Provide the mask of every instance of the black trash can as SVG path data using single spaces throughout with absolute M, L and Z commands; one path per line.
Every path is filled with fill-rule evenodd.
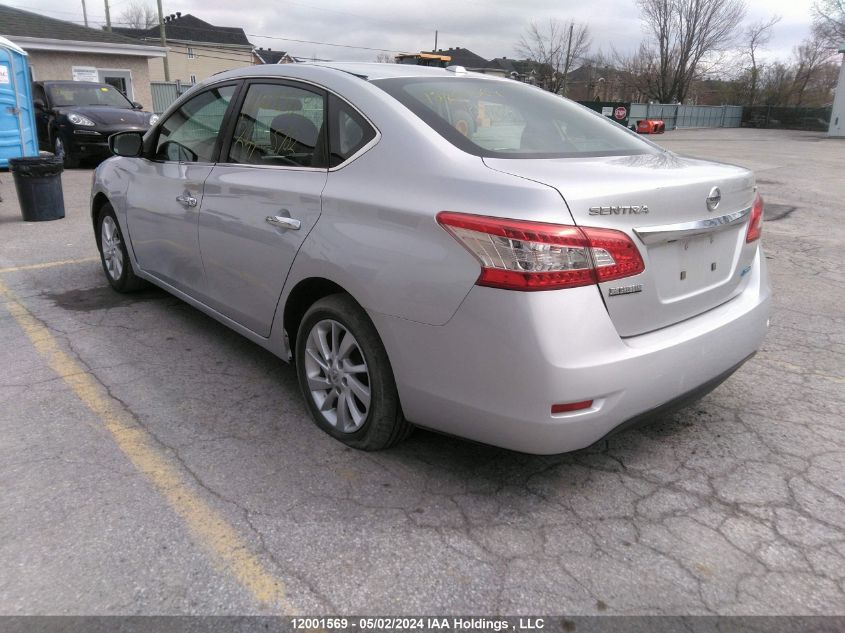
M 61 219 L 65 217 L 65 211 L 61 178 L 63 170 L 63 163 L 60 158 L 50 157 L 34 157 L 14 158 L 9 160 L 9 168 L 12 173 L 16 188 L 22 215 L 24 221 L 41 221 Z

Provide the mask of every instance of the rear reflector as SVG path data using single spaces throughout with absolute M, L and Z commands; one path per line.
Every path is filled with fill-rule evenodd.
M 758 194 L 757 194 L 753 203 L 748 227 L 746 237 L 746 244 L 761 238 L 764 206 L 763 198 Z
M 476 283 L 483 286 L 526 291 L 572 288 L 635 275 L 645 270 L 643 260 L 635 244 L 624 232 L 609 229 L 552 224 L 449 212 L 444 211 L 437 215 L 437 221 L 481 263 L 481 274 Z
M 575 402 L 571 403 L 555 404 L 551 405 L 551 413 L 556 414 L 568 412 L 590 408 L 593 404 L 593 400 L 586 400 L 588 401 Z

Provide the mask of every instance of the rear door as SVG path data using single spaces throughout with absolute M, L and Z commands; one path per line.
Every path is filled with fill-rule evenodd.
M 219 148 L 220 132 L 238 85 L 234 82 L 215 86 L 196 95 L 185 102 L 161 124 L 150 158 L 144 158 L 133 161 L 126 197 L 128 226 L 132 246 L 141 269 L 200 300 L 205 300 L 206 284 L 197 240 L 198 220 L 205 182 L 212 170 Z
M 208 302 L 211 307 L 261 336 L 268 336 L 283 285 L 299 248 L 319 217 L 321 210 L 321 195 L 328 175 L 327 96 L 323 91 L 307 84 L 264 79 L 250 81 L 246 86 L 229 130 L 220 163 L 212 169 L 206 181 L 199 221 L 199 243 L 206 276 Z

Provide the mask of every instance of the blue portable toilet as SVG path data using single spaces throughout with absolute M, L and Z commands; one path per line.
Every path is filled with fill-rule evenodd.
M 31 82 L 27 53 L 6 38 L 0 37 L 0 168 L 7 168 L 9 158 L 38 156 L 39 152 L 32 101 Z

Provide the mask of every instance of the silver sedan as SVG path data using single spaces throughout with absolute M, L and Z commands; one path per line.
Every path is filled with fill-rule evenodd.
M 581 449 L 615 431 L 702 396 L 726 378 L 759 348 L 767 328 L 770 292 L 760 241 L 763 207 L 752 173 L 743 168 L 674 155 L 578 104 L 518 82 L 464 72 L 404 65 L 323 63 L 251 67 L 216 75 L 178 99 L 147 134 L 128 132 L 110 137 L 114 157 L 97 168 L 91 201 L 92 219 L 107 281 L 119 292 L 131 291 L 151 281 L 296 366 L 303 395 L 317 426 L 342 442 L 366 450 L 383 449 L 405 438 L 415 425 L 520 451 L 545 454 Z

